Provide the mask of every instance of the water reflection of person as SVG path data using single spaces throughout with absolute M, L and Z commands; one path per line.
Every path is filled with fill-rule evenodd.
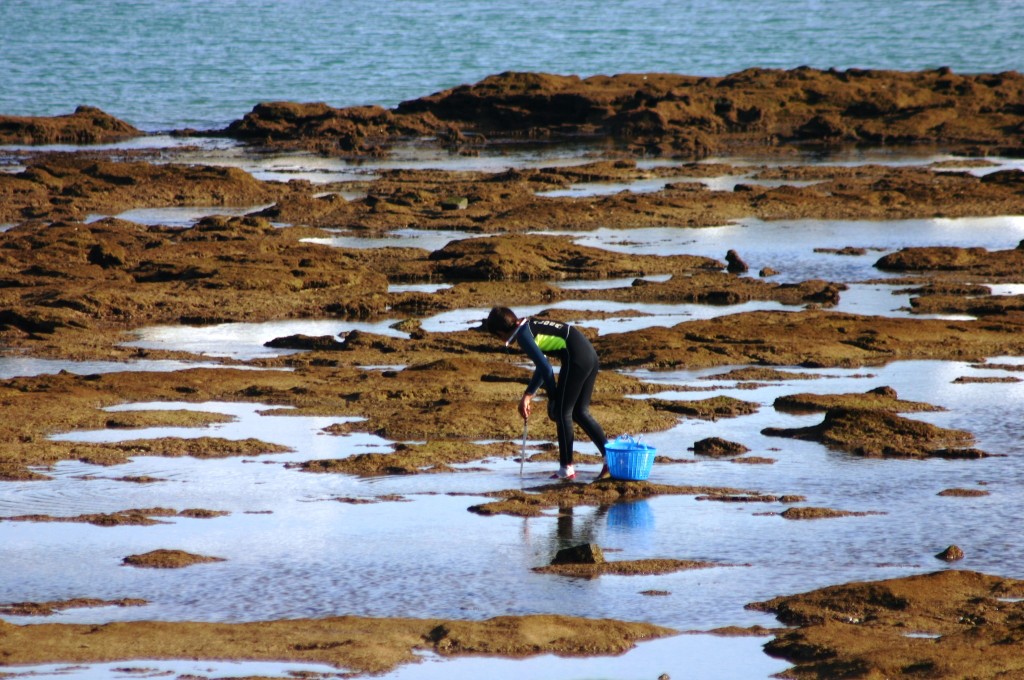
M 576 476 L 573 464 L 574 432 L 573 423 L 579 424 L 604 457 L 607 438 L 603 430 L 589 412 L 590 401 L 599 368 L 598 357 L 592 345 L 583 333 L 566 323 L 529 317 L 519 318 L 508 307 L 493 307 L 485 323 L 485 329 L 508 346 L 514 339 L 535 365 L 535 371 L 517 407 L 525 422 L 531 414 L 531 401 L 537 390 L 543 385 L 548 397 L 548 416 L 555 422 L 558 437 L 560 468 L 553 477 L 570 481 Z M 559 359 L 560 367 L 557 384 L 547 355 Z M 606 463 L 598 475 L 599 479 L 609 476 Z
M 598 506 L 594 512 L 577 527 L 574 506 L 568 505 L 561 505 L 557 516 L 555 538 L 555 551 L 585 543 L 596 543 L 594 538 L 597 525 L 606 515 L 610 506 L 604 505 Z

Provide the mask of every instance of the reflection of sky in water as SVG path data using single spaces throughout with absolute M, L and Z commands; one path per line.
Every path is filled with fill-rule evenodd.
M 752 311 L 793 309 L 775 302 L 757 301 L 742 304 L 725 306 L 712 306 L 692 304 L 669 305 L 665 304 L 624 303 L 605 301 L 566 300 L 557 303 L 529 306 L 517 306 L 514 310 L 518 316 L 529 316 L 548 309 L 581 310 L 599 310 L 610 313 L 622 312 L 622 316 L 613 316 L 597 319 L 581 319 L 573 322 L 597 330 L 599 334 L 619 333 L 658 326 L 670 327 L 682 322 Z M 422 320 L 421 327 L 429 332 L 446 332 L 466 330 L 479 326 L 489 312 L 489 308 L 455 310 L 439 314 Z
M 699 255 L 713 258 L 723 262 L 727 251 L 733 249 L 745 260 L 754 274 L 766 266 L 780 272 L 772 281 L 787 282 L 820 279 L 841 282 L 859 281 L 889 276 L 873 266 L 884 254 L 906 247 L 941 246 L 979 247 L 994 250 L 1015 248 L 1024 237 L 1024 217 L 1006 216 L 989 218 L 925 219 L 890 221 L 845 221 L 797 220 L 765 221 L 747 218 L 729 226 L 701 228 L 600 229 L 592 232 L 560 232 L 574 238 L 578 243 L 623 253 L 657 255 Z M 815 249 L 841 249 L 848 246 L 868 249 L 866 255 L 854 256 L 815 252 Z
M 980 218 L 942 218 L 888 221 L 799 220 L 766 221 L 748 218 L 726 226 L 700 228 L 662 227 L 627 229 L 600 229 L 588 232 L 535 232 L 568 236 L 580 244 L 623 253 L 646 255 L 695 255 L 713 258 L 723 263 L 727 250 L 735 250 L 748 263 L 752 276 L 767 266 L 779 272 L 770 280 L 788 284 L 816 278 L 845 283 L 897 276 L 877 269 L 874 265 L 885 254 L 907 247 L 943 246 L 980 247 L 992 250 L 1014 249 L 1024 237 L 1024 215 Z M 481 237 L 458 232 L 406 230 L 393 231 L 385 238 L 368 238 L 352 235 L 306 240 L 313 243 L 350 248 L 411 247 L 438 250 L 452 240 Z M 815 250 L 839 250 L 847 247 L 864 248 L 864 255 L 842 255 Z M 579 287 L 589 287 L 581 281 Z
M 460 155 L 427 146 L 399 146 L 391 148 L 388 157 L 353 160 L 314 155 L 305 152 L 255 153 L 242 147 L 231 147 L 190 154 L 177 154 L 175 162 L 189 161 L 206 165 L 239 167 L 260 180 L 285 182 L 295 179 L 306 180 L 316 184 L 335 182 L 370 181 L 377 178 L 381 171 L 400 169 L 435 169 L 468 172 L 500 172 L 514 168 L 572 166 L 594 161 L 585 148 L 560 150 L 556 155 L 547 150 L 481 148 L 475 155 Z
M 342 235 L 326 238 L 313 238 L 301 239 L 305 242 L 337 247 L 365 249 L 374 248 L 401 247 L 422 248 L 430 251 L 439 250 L 452 241 L 473 238 L 479 238 L 480 236 L 457 231 L 405 229 L 391 231 L 386 237 L 369 237 L 354 235 Z
M 988 286 L 992 295 L 999 296 L 1007 296 L 1024 295 L 1024 284 L 989 284 Z M 1024 278 L 1024 272 L 1022 272 L 1022 278 Z
M 379 680 L 442 680 L 483 677 L 493 680 L 520 680 L 524 678 L 557 678 L 564 680 L 591 678 L 656 678 L 663 674 L 679 678 L 700 678 L 704 680 L 747 680 L 766 678 L 785 669 L 789 664 L 761 654 L 764 637 L 723 637 L 708 635 L 685 635 L 671 638 L 642 642 L 632 651 L 613 657 L 579 658 L 539 655 L 520 660 L 481 656 L 447 658 L 419 651 L 414 652 L 420 662 L 403 665 L 389 673 L 372 675 Z M 96 680 L 172 676 L 182 678 L 219 677 L 337 677 L 339 669 L 324 664 L 267 662 L 137 660 L 102 664 L 51 664 L 39 666 L 8 666 L 6 670 L 16 678 L 26 674 L 33 678 L 50 679 L 73 677 L 79 680 Z
M 408 338 L 408 334 L 389 328 L 395 323 L 394 319 L 377 322 L 361 322 L 329 319 L 331 320 L 298 320 L 262 323 L 233 323 L 208 326 L 166 326 L 145 328 L 138 332 L 138 339 L 124 344 L 125 346 L 156 350 L 175 350 L 216 357 L 229 357 L 242 360 L 293 354 L 295 350 L 265 347 L 265 343 L 276 338 L 294 335 L 322 336 L 327 335 L 334 336 L 356 330 L 394 337 Z
M 56 153 L 84 151 L 101 151 L 161 149 L 174 150 L 184 153 L 189 149 L 195 148 L 202 152 L 211 153 L 239 147 L 239 142 L 231 139 L 219 137 L 188 137 L 156 134 L 134 137 L 119 141 L 100 144 L 77 145 L 69 144 L 32 145 L 0 145 L 0 154 L 7 152 Z
M 743 609 L 748 602 L 838 583 L 896 577 L 943 568 L 933 555 L 954 542 L 968 555 L 957 567 L 1024 579 L 1024 539 L 1020 538 L 1024 461 L 1017 406 L 1024 403 L 1024 383 L 953 383 L 957 377 L 1024 377 L 1019 371 L 973 368 L 966 363 L 917 361 L 850 370 L 786 369 L 830 376 L 820 380 L 782 381 L 747 390 L 728 380 L 699 380 L 729 369 L 634 374 L 663 386 L 660 398 L 688 400 L 723 394 L 757 404 L 756 414 L 714 422 L 685 418 L 669 431 L 645 435 L 660 453 L 690 464 L 656 464 L 651 479 L 657 483 L 732 487 L 774 494 L 802 493 L 807 505 L 886 514 L 807 522 L 781 520 L 781 503 L 715 503 L 688 496 L 660 496 L 629 507 L 583 508 L 536 518 L 483 517 L 466 511 L 489 491 L 547 483 L 552 463 L 527 463 L 525 479 L 514 456 L 488 458 L 463 473 L 372 478 L 300 472 L 286 463 L 392 451 L 392 444 L 370 434 L 327 435 L 322 429 L 348 419 L 260 413 L 273 407 L 250 404 L 134 404 L 125 409 L 188 408 L 230 413 L 236 420 L 207 427 L 103 431 L 58 435 L 66 441 L 116 441 L 145 437 L 251 437 L 292 447 L 293 453 L 214 459 L 139 457 L 124 465 L 102 467 L 69 460 L 44 471 L 53 481 L 0 484 L 0 516 L 34 513 L 65 515 L 150 507 L 226 509 L 232 515 L 208 520 L 173 518 L 158 526 L 105 528 L 77 524 L 0 522 L 0 551 L 6 575 L 0 582 L 0 602 L 136 597 L 150 600 L 148 607 L 69 610 L 45 619 L 9 616 L 14 623 L 91 622 L 141 619 L 234 621 L 334 615 L 482 618 L 506 614 L 549 613 L 648 621 L 685 630 L 730 625 L 777 625 L 773 617 Z M 719 259 L 735 248 L 755 272 L 766 265 L 780 271 L 779 282 L 819 278 L 850 282 L 884 277 L 872 265 L 884 253 L 904 246 L 949 245 L 1012 248 L 1024 237 L 1024 217 L 886 222 L 751 221 L 710 229 L 645 229 L 572 234 L 582 242 L 625 252 L 702 254 Z M 808 442 L 764 436 L 763 428 L 817 425 L 822 414 L 798 415 L 775 412 L 772 401 L 785 394 L 862 392 L 884 385 L 894 387 L 902 399 L 926 401 L 950 410 L 907 416 L 975 434 L 978 448 L 1006 456 L 977 460 L 903 461 L 859 458 Z M 787 666 L 760 653 L 761 640 L 681 636 L 647 643 L 625 656 L 601 659 L 427 660 L 384 677 L 400 680 L 455 676 L 534 677 L 557 669 L 557 677 L 695 675 L 712 680 L 765 678 Z M 326 320 L 147 329 L 133 345 L 247 359 L 284 353 L 261 344 L 289 334 L 334 335 L 356 328 L 405 338 L 388 325 Z M 558 547 L 595 541 L 615 560 L 670 557 L 739 565 L 663 575 L 579 580 L 533 574 L 529 568 L 548 563 Z M 622 305 L 597 301 L 554 305 L 624 314 L 582 323 L 608 333 L 758 309 L 781 309 L 773 303 L 706 308 L 694 305 Z M 162 547 L 228 558 L 226 562 L 171 571 L 122 568 L 122 557 Z M 899 314 L 907 298 L 880 284 L 857 284 L 842 295 L 841 312 Z M 742 443 L 773 465 L 744 465 L 693 456 L 692 443 L 713 435 Z M 460 330 L 478 325 L 487 308 L 440 314 L 424 321 L 426 330 Z M 937 492 L 950 487 L 988 489 L 987 498 L 945 498 Z M 878 247 L 859 257 L 813 253 L 813 248 Z M 407 502 L 339 503 L 337 497 L 371 498 L 399 493 Z M 215 665 L 173 662 L 159 668 L 198 673 Z M 48 372 L 55 366 L 25 367 L 0 361 L 0 370 Z M 992 286 L 996 294 L 1021 294 L 1024 284 Z M 126 476 L 150 476 L 160 481 L 138 485 L 117 480 Z M 584 482 L 597 472 L 597 465 L 579 465 Z M 265 665 L 245 664 L 244 673 L 270 673 Z M 174 370 L 162 362 L 139 362 L 150 370 Z M 679 390 L 679 386 L 714 388 L 713 393 Z M 660 598 L 638 595 L 649 589 L 669 592 Z M 266 171 L 285 177 L 289 169 L 270 165 Z M 991 363 L 1022 363 L 1020 358 L 996 357 Z M 581 440 L 578 451 L 593 453 L 593 444 Z M 628 308 L 653 315 L 629 319 Z M 114 369 L 99 361 L 88 373 Z M 516 419 L 511 389 L 507 418 Z M 515 310 L 531 315 L 549 305 Z M 218 663 L 216 673 L 236 670 Z
M 20 376 L 31 376 L 57 373 L 64 371 L 79 375 L 134 371 L 149 372 L 166 372 L 197 368 L 220 368 L 223 364 L 213 363 L 185 362 L 170 360 L 138 360 L 127 362 L 87 361 L 82 362 L 36 358 L 20 356 L 0 356 L 0 380 Z M 252 368 L 241 365 L 231 367 L 244 370 Z
M 559 281 L 552 284 L 556 287 L 565 290 L 602 290 L 622 288 L 630 288 L 635 280 L 639 279 L 651 282 L 664 282 L 672 279 L 669 273 L 664 275 L 659 275 L 613 279 L 570 281 Z
M 1001 170 L 1024 169 L 1024 159 L 993 156 L 989 157 L 967 157 L 948 154 L 916 153 L 907 149 L 882 150 L 878 149 L 856 149 L 831 152 L 802 154 L 797 157 L 711 157 L 698 162 L 702 164 L 726 164 L 741 168 L 752 166 L 781 167 L 805 164 L 821 167 L 857 167 L 867 165 L 875 165 L 893 167 L 915 167 L 939 164 L 943 166 L 934 168 L 935 172 L 952 171 L 967 171 L 978 176 Z M 971 161 L 984 161 L 980 167 L 971 167 Z
M 676 183 L 699 183 L 713 191 L 734 191 L 736 184 L 751 184 L 769 187 L 790 186 L 811 186 L 819 181 L 773 180 L 756 179 L 752 174 L 745 175 L 728 175 L 704 178 L 668 177 L 652 178 L 621 182 L 600 182 L 574 184 L 566 189 L 551 190 L 537 193 L 538 196 L 552 198 L 568 197 L 572 198 L 611 195 L 624 191 L 632 193 L 653 193 Z
M 411 292 L 432 293 L 451 288 L 453 284 L 392 284 L 388 286 L 388 293 L 402 293 Z
M 117 218 L 145 225 L 160 225 L 176 227 L 191 227 L 202 218 L 213 215 L 234 216 L 242 216 L 265 209 L 274 204 L 262 204 L 246 207 L 210 206 L 206 207 L 176 206 L 157 208 L 144 208 L 129 210 L 116 215 Z M 101 219 L 106 215 L 90 215 L 85 221 L 89 222 Z
M 965 568 L 1019 577 L 1024 567 L 1024 542 L 1016 530 L 1024 516 L 1014 501 L 1024 484 L 1024 453 L 1016 417 L 1005 405 L 1024 403 L 1024 383 L 955 384 L 956 377 L 1014 375 L 1013 370 L 973 368 L 962 363 L 917 361 L 865 369 L 789 370 L 831 376 L 817 381 L 786 380 L 749 390 L 727 380 L 699 380 L 727 369 L 635 375 L 655 378 L 665 387 L 659 398 L 688 400 L 723 394 L 759 405 L 756 414 L 714 422 L 684 418 L 673 429 L 644 436 L 663 455 L 696 463 L 655 465 L 652 482 L 730 487 L 776 494 L 801 493 L 807 505 L 886 514 L 807 522 L 788 521 L 772 515 L 787 507 L 777 503 L 717 503 L 686 496 L 659 496 L 626 508 L 581 507 L 537 518 L 483 517 L 466 511 L 484 492 L 546 483 L 551 463 L 527 463 L 523 480 L 515 456 L 488 458 L 462 473 L 360 479 L 346 475 L 306 473 L 283 467 L 286 462 L 392 450 L 388 442 L 367 434 L 326 435 L 322 428 L 345 419 L 261 414 L 267 406 L 248 404 L 135 404 L 125 409 L 192 408 L 231 413 L 236 421 L 211 427 L 82 432 L 59 439 L 114 442 L 144 436 L 250 436 L 295 448 L 293 453 L 211 460 L 147 457 L 109 468 L 64 461 L 49 471 L 54 481 L 5 483 L 0 489 L 0 514 L 33 512 L 66 515 L 139 507 L 202 508 L 231 511 L 231 516 L 209 520 L 175 519 L 159 526 L 106 528 L 72 524 L 0 523 L 7 576 L 0 585 L 0 602 L 59 599 L 74 596 L 146 598 L 153 604 L 140 608 L 66 611 L 60 621 L 159 619 L 241 620 L 342 614 L 471 618 L 552 611 L 581 616 L 634 619 L 642 606 L 645 620 L 682 629 L 774 623 L 771 617 L 742 609 L 748 602 L 835 583 L 891 577 L 939 568 L 933 555 L 954 542 L 966 551 Z M 862 392 L 884 385 L 894 387 L 902 399 L 926 401 L 949 410 L 907 416 L 976 434 L 978 448 L 1007 456 L 978 460 L 911 461 L 868 459 L 828 450 L 815 443 L 763 436 L 762 429 L 820 423 L 821 414 L 797 415 L 775 412 L 771 402 L 784 394 Z M 710 560 L 737 565 L 651 577 L 604 577 L 589 582 L 531 574 L 530 567 L 546 564 L 558 548 L 581 542 L 598 542 L 615 560 L 667 557 Z M 228 558 L 226 562 L 169 572 L 120 568 L 121 557 L 158 548 L 175 548 Z M 773 465 L 746 465 L 696 457 L 688 450 L 696 440 L 714 435 L 741 442 L 756 455 L 776 459 Z M 950 499 L 936 495 L 948 487 L 987 488 L 991 497 Z M 355 505 L 330 500 L 339 497 L 374 498 L 399 493 L 408 501 Z M 116 481 L 124 475 L 148 475 L 163 481 L 142 485 Z M 717 388 L 713 393 L 679 391 L 674 384 Z M 668 596 L 647 598 L 637 594 L 646 589 L 668 590 Z M 597 472 L 597 465 L 579 465 L 584 481 Z M 62 564 L 88 565 L 69 574 Z M 592 453 L 593 445 L 583 441 L 578 450 Z M 808 568 L 827 558 L 828 569 Z M 514 398 L 510 396 L 508 418 L 514 418 Z
M 273 662 L 202 660 L 133 660 L 98 664 L 50 664 L 35 666 L 7 666 L 6 671 L 12 678 L 29 677 L 33 680 L 50 680 L 72 678 L 79 680 L 124 680 L 161 677 L 197 678 L 290 677 L 307 677 L 307 673 L 315 677 L 337 677 L 338 669 L 327 664 Z

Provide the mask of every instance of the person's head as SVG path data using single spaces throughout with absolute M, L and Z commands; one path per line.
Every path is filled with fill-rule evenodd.
M 518 325 L 519 320 L 513 311 L 506 307 L 493 307 L 484 323 L 486 331 L 505 342 Z

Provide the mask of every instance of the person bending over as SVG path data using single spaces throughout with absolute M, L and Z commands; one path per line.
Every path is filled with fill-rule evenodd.
M 598 357 L 592 345 L 583 333 L 566 323 L 529 317 L 519 318 L 508 307 L 493 307 L 485 322 L 486 330 L 509 346 L 514 340 L 535 364 L 535 370 L 518 406 L 519 413 L 525 421 L 530 417 L 532 399 L 540 387 L 544 387 L 548 397 L 548 415 L 556 424 L 560 462 L 559 471 L 551 477 L 572 481 L 576 475 L 573 464 L 574 432 L 573 423 L 578 423 L 604 457 L 607 438 L 602 428 L 591 415 L 589 409 L 592 392 L 599 369 Z M 548 356 L 559 359 L 560 367 L 557 384 Z M 606 464 L 597 478 L 604 478 L 609 474 Z

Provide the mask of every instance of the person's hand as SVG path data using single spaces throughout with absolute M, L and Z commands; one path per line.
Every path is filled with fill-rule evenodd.
M 524 421 L 528 420 L 532 411 L 531 402 L 533 395 L 524 394 L 519 402 L 518 409 L 519 413 L 524 420 Z

